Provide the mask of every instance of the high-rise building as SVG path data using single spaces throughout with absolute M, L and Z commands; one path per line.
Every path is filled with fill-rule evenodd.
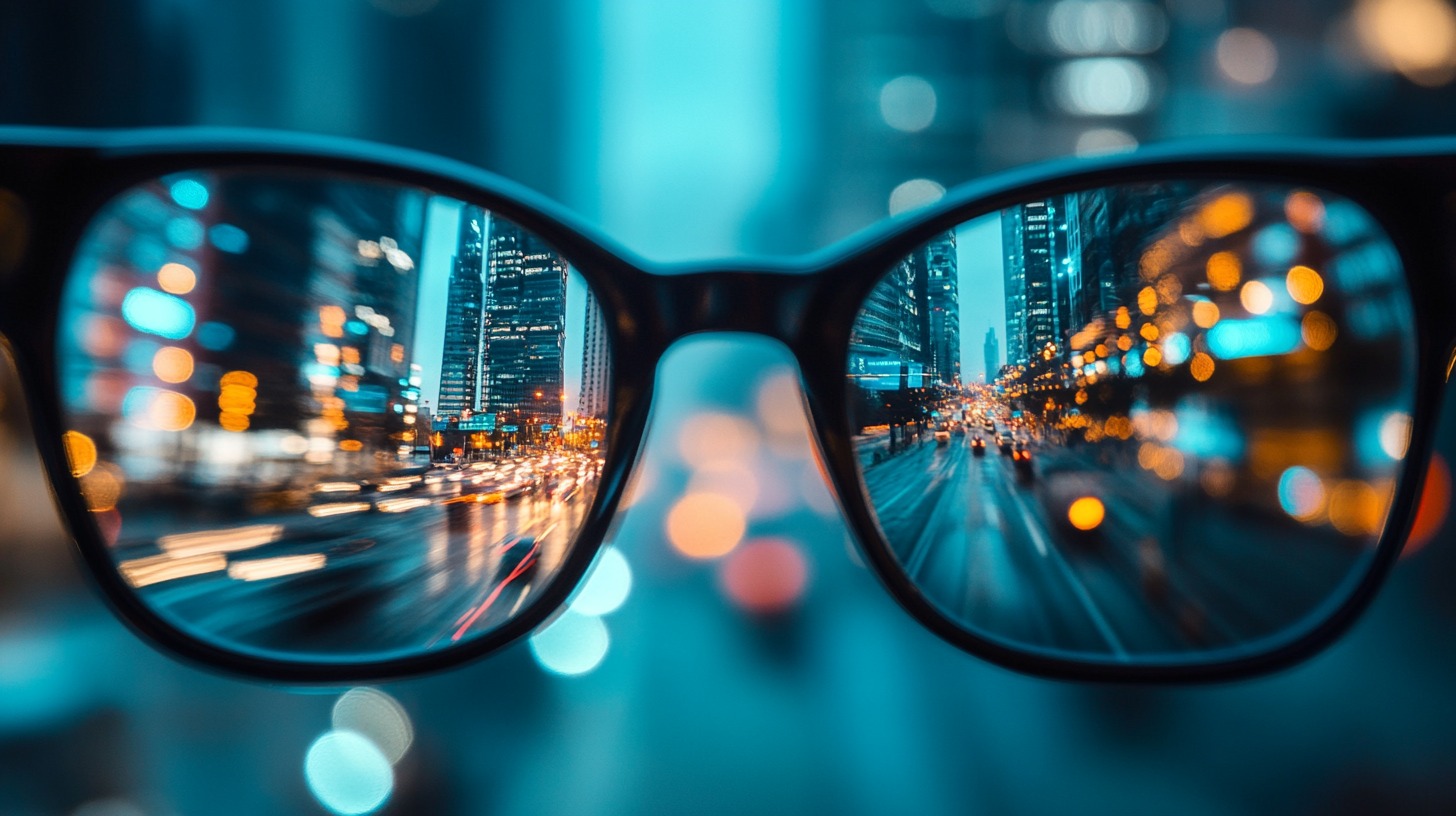
M 509 222 L 495 219 L 490 228 L 483 335 L 484 339 L 485 383 L 481 410 L 496 416 L 498 426 L 536 423 L 556 425 L 562 416 L 563 362 L 567 265 L 563 258 L 533 234 Z
M 1066 241 L 1064 197 L 1015 206 L 1002 214 L 1003 249 L 1006 254 L 1007 336 L 1008 364 L 1043 368 L 1064 351 L 1063 325 L 1070 309 L 1067 299 Z
M 930 242 L 921 250 L 924 258 L 924 304 L 926 332 L 922 345 L 926 377 L 932 381 L 957 386 L 961 380 L 960 341 L 960 315 L 958 301 L 958 266 L 955 232 L 950 231 Z
M 877 284 L 863 304 L 854 324 L 850 344 L 850 374 L 862 387 L 872 390 L 893 390 L 922 387 L 924 378 L 922 337 L 926 332 L 919 301 L 924 291 L 923 257 L 917 254 L 903 260 Z
M 595 295 L 587 288 L 584 308 L 583 349 L 581 375 L 581 389 L 578 401 L 577 412 L 583 418 L 605 419 L 607 410 L 607 385 L 610 375 L 610 364 L 608 352 L 608 341 L 603 317 Z
M 459 235 L 448 287 L 439 397 L 436 408 L 438 415 L 447 418 L 466 418 L 479 407 L 483 294 L 481 281 L 486 214 L 482 208 L 466 205 L 461 211 Z
M 983 349 L 985 369 L 985 383 L 994 383 L 1000 368 L 1000 348 L 994 327 L 988 327 L 983 345 Z

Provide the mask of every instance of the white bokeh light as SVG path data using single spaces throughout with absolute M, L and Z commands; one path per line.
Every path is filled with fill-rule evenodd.
M 892 216 L 937 202 L 945 195 L 945 187 L 931 180 L 920 178 L 906 181 L 895 187 L 889 198 L 889 212 Z
M 934 122 L 937 108 L 937 97 L 934 87 L 921 76 L 905 75 L 891 80 L 882 87 L 879 99 L 881 116 L 890 127 L 903 132 L 918 132 L 926 129 Z

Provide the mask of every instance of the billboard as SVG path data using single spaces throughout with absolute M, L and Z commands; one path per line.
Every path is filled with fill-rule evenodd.
M 850 355 L 849 368 L 849 376 L 863 389 L 875 391 L 895 391 L 904 388 L 920 388 L 924 386 L 923 365 L 919 362 L 903 360 L 897 356 L 854 353 Z

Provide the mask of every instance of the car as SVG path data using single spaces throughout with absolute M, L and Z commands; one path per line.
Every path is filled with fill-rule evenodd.
M 1019 480 L 1024 482 L 1033 480 L 1035 474 L 1032 458 L 1032 453 L 1029 447 L 1023 442 L 1018 442 L 1012 449 L 1012 462 Z
M 986 441 L 982 436 L 976 435 L 971 440 L 970 445 L 973 456 L 980 457 L 984 457 L 986 450 Z
M 1000 454 L 1004 456 L 1008 456 L 1012 454 L 1013 444 L 1011 437 L 1005 434 L 997 434 L 995 440 Z
M 934 432 L 934 438 L 938 446 L 943 446 L 948 445 L 951 437 L 950 431 L 946 427 L 940 426 Z

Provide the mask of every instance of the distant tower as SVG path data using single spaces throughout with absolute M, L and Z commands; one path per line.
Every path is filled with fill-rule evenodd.
M 983 346 L 985 369 L 985 382 L 989 384 L 994 383 L 1000 367 L 1000 348 L 994 327 L 988 327 Z
M 595 295 L 588 286 L 586 290 L 581 386 L 577 410 L 582 418 L 605 419 L 607 410 L 607 383 L 610 375 L 607 337 L 603 317 Z
M 485 216 L 483 209 L 466 205 L 461 212 L 459 236 L 448 288 L 444 345 L 442 355 L 440 389 L 437 410 L 441 417 L 462 417 L 478 407 L 483 294 L 482 280 Z

